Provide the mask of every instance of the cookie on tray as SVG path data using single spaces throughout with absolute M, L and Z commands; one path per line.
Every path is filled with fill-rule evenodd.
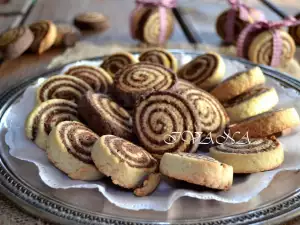
M 78 122 L 72 121 L 64 121 L 57 125 L 51 132 L 48 139 L 47 144 L 47 151 L 48 159 L 59 169 L 68 175 L 70 178 L 78 180 L 98 180 L 104 176 L 100 173 L 95 166 L 91 158 L 91 151 L 93 144 L 99 139 L 98 135 L 93 132 L 84 125 Z
M 94 145 L 92 149 L 92 158 L 98 170 L 107 176 L 111 178 L 113 183 L 122 187 L 129 189 L 134 189 L 138 187 L 143 181 L 145 177 L 152 173 L 156 171 L 158 164 L 156 160 L 147 151 L 140 147 L 126 140 L 116 136 L 112 135 L 102 135 Z
M 233 180 L 233 170 L 232 166 L 222 163 L 210 157 L 193 153 L 185 153 L 180 152 L 176 153 L 165 153 L 162 158 L 160 164 L 160 172 L 168 177 L 188 182 L 194 184 L 204 186 L 210 188 L 222 190 L 227 190 L 231 188 Z
M 210 148 L 210 156 L 221 162 L 225 163 L 232 166 L 234 173 L 253 173 L 265 171 L 274 169 L 278 167 L 283 163 L 284 159 L 284 152 L 282 144 L 275 138 L 265 138 L 261 139 L 254 139 L 244 140 L 240 142 L 233 143 L 229 141 L 217 146 Z

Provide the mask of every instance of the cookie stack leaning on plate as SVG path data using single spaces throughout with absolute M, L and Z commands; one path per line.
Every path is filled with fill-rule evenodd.
M 98 180 L 105 176 L 110 177 L 113 183 L 121 187 L 134 190 L 136 196 L 150 195 L 159 185 L 161 178 L 166 176 L 172 179 L 180 180 L 218 190 L 228 190 L 232 186 L 234 173 L 253 173 L 273 169 L 281 165 L 284 158 L 283 147 L 275 136 L 281 135 L 293 127 L 299 125 L 299 116 L 294 108 L 273 110 L 278 102 L 278 96 L 275 89 L 264 84 L 266 79 L 259 67 L 253 67 L 246 71 L 240 72 L 223 81 L 226 70 L 225 60 L 216 53 L 210 52 L 195 58 L 190 62 L 178 69 L 176 57 L 162 48 L 155 48 L 142 53 L 138 58 L 127 52 L 119 52 L 108 57 L 98 66 L 78 65 L 68 68 L 65 73 L 50 77 L 41 84 L 36 93 L 36 106 L 26 120 L 26 136 L 47 153 L 49 160 L 59 169 L 73 179 L 84 180 Z M 225 142 L 210 148 L 210 157 L 198 151 L 204 137 L 210 136 L 214 142 L 229 130 L 240 143 Z M 245 132 L 249 137 L 248 143 L 243 139 Z

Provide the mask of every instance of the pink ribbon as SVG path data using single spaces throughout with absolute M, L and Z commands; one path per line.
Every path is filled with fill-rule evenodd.
M 233 43 L 234 41 L 235 31 L 235 27 L 236 13 L 239 12 L 238 18 L 244 21 L 249 21 L 250 15 L 251 17 L 250 12 L 251 8 L 244 4 L 243 4 L 238 0 L 228 0 L 228 2 L 231 6 L 231 8 L 228 12 L 225 24 L 225 42 L 228 43 Z M 263 15 L 261 19 L 265 19 Z M 262 15 L 264 14 L 262 13 L 261 13 Z
M 176 0 L 136 0 L 136 7 L 133 11 L 130 16 L 130 26 L 131 34 L 132 38 L 136 38 L 134 30 L 134 21 L 133 21 L 135 13 L 143 7 L 146 6 L 158 6 L 159 8 L 160 22 L 160 28 L 159 43 L 162 44 L 164 43 L 166 35 L 167 23 L 167 8 L 175 8 L 176 6 Z
M 277 66 L 280 64 L 280 60 L 282 52 L 282 40 L 279 32 L 279 28 L 292 26 L 300 24 L 300 20 L 297 21 L 294 17 L 290 17 L 286 19 L 278 22 L 269 21 L 263 20 L 265 21 L 259 21 L 252 24 L 250 24 L 243 30 L 239 36 L 237 44 L 237 55 L 240 57 L 248 58 L 245 52 L 244 51 L 248 44 L 252 34 L 258 33 L 265 30 L 269 30 L 272 32 L 273 38 L 273 52 L 271 62 L 271 66 Z

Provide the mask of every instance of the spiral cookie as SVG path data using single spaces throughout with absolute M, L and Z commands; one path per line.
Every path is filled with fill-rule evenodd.
M 115 87 L 115 97 L 126 107 L 133 107 L 140 96 L 148 93 L 154 91 L 160 91 L 172 89 L 176 85 L 177 79 L 176 74 L 163 66 L 155 64 L 145 62 L 141 62 L 127 66 L 116 74 L 114 81 Z
M 61 122 L 66 121 L 72 121 L 77 120 L 77 105 L 74 103 L 66 100 L 60 99 L 52 99 L 54 100 L 49 100 L 35 107 L 32 111 L 27 118 L 25 126 L 26 136 L 31 140 L 37 144 L 41 149 L 46 149 L 46 144 L 48 136 L 51 131 L 55 126 Z
M 158 7 L 144 6 L 135 11 L 132 17 L 132 24 L 131 29 L 133 38 L 140 40 L 140 41 L 148 44 L 154 46 L 162 45 L 166 43 L 166 42 L 170 37 L 173 31 L 174 27 L 174 21 L 173 14 L 171 9 L 165 8 L 166 12 L 166 16 L 164 22 L 164 29 L 161 28 L 161 15 L 159 11 Z M 164 33 L 162 35 L 161 33 L 163 29 Z
M 133 138 L 132 129 L 132 119 L 126 110 L 121 107 L 107 96 L 102 94 L 95 94 L 89 91 L 80 101 L 78 105 L 78 112 L 80 116 L 87 124 L 91 129 L 101 136 L 107 134 L 111 134 L 131 140 Z
M 29 28 L 25 27 L 21 27 L 17 28 L 11 29 L 5 32 L 0 35 L 0 50 L 2 53 L 4 59 L 7 60 L 14 59 L 18 57 L 24 53 L 31 45 L 33 41 L 34 37 L 32 33 Z
M 216 53 L 211 52 L 197 57 L 187 64 L 182 67 L 178 72 L 178 77 L 186 80 L 196 85 L 196 86 L 205 90 L 209 90 L 214 87 L 219 83 L 220 83 L 225 73 L 225 64 L 221 56 Z
M 58 75 L 51 77 L 48 79 L 43 83 L 41 85 L 37 91 L 37 102 L 38 104 L 42 102 L 46 101 L 50 99 L 64 99 L 72 101 L 78 102 L 82 95 L 86 93 L 88 90 L 92 90 L 92 88 L 84 81 L 76 77 L 63 75 Z
M 273 54 L 273 35 L 271 31 L 264 31 L 257 35 L 251 42 L 248 52 L 248 57 L 252 62 L 260 64 L 271 65 L 271 62 Z M 296 49 L 295 43 L 292 37 L 286 32 L 282 30 L 278 30 L 280 36 L 282 41 L 282 50 L 279 65 L 283 65 L 285 64 L 293 58 L 295 53 Z
M 261 138 L 271 136 L 282 132 L 287 129 L 294 127 L 300 124 L 299 116 L 295 108 L 289 108 L 287 109 L 282 109 L 274 111 L 268 112 L 263 113 L 256 116 L 251 117 L 241 121 L 241 122 L 234 124 L 230 126 L 230 132 L 235 139 L 239 139 L 246 135 L 251 138 Z
M 154 49 L 148 50 L 142 53 L 141 54 L 139 57 L 139 61 L 144 62 L 149 62 L 162 65 L 166 67 L 167 68 L 171 69 L 176 72 L 177 70 L 177 59 L 172 54 L 165 50 L 160 48 L 156 48 Z
M 149 195 L 153 192 L 154 192 L 157 187 L 159 186 L 161 178 L 161 174 L 159 173 L 151 173 L 143 182 L 142 186 L 141 187 L 137 187 L 134 191 L 134 194 L 139 197 L 141 197 Z
M 138 62 L 134 57 L 132 54 L 125 52 L 119 52 L 121 53 L 116 53 L 109 56 L 105 59 L 101 65 L 101 67 L 107 71 L 113 78 L 117 72 L 121 69 L 130 64 L 133 64 Z
M 195 85 L 188 81 L 182 79 L 178 79 L 176 86 L 176 92 L 180 93 L 182 91 L 188 89 L 197 89 L 197 87 Z
M 108 18 L 103 15 L 103 14 L 96 12 L 86 12 L 81 14 L 80 14 L 75 17 L 74 24 L 77 27 L 82 30 L 91 30 L 102 31 L 106 30 L 109 26 L 108 22 Z
M 73 26 L 69 24 L 66 24 L 62 23 L 60 24 L 56 24 L 57 30 L 57 35 L 53 46 L 56 47 L 67 47 L 74 46 L 74 45 L 80 38 L 80 32 Z
M 163 92 L 159 91 L 148 95 L 139 103 L 135 109 L 133 120 L 135 132 L 140 142 L 145 148 L 148 151 L 156 157 L 160 157 L 167 152 L 194 152 L 197 148 L 199 138 L 195 140 L 196 132 L 201 132 L 201 123 L 198 114 L 192 105 L 184 98 L 178 94 L 169 92 Z
M 182 96 L 186 98 L 195 108 L 199 116 L 199 120 L 202 131 L 204 136 L 210 134 L 214 139 L 218 135 L 224 133 L 225 127 L 229 121 L 229 119 L 224 108 L 218 100 L 210 94 L 205 91 L 201 89 L 189 88 L 191 89 L 187 89 L 177 92 Z
M 257 85 L 261 85 L 265 83 L 265 77 L 263 73 L 259 67 L 254 67 L 246 71 L 240 72 L 227 79 L 214 88 L 210 93 L 216 97 L 219 101 L 224 102 L 229 100 L 248 91 Z
M 94 133 L 82 124 L 78 122 L 70 121 L 64 121 L 59 124 L 53 129 L 49 135 L 47 147 L 47 151 L 48 159 L 59 169 L 68 175 L 70 178 L 78 180 L 97 180 L 103 177 L 103 174 L 100 173 L 95 166 L 91 158 L 91 152 L 93 144 L 97 141 L 99 137 Z
M 86 65 L 81 65 L 79 66 L 74 66 L 68 69 L 65 73 L 66 75 L 70 75 L 78 78 L 84 81 L 92 87 L 94 91 L 104 93 L 108 93 L 111 89 L 112 83 L 113 85 L 113 80 L 111 77 L 104 69 Z
M 296 26 L 289 27 L 288 31 L 291 36 L 294 40 L 296 44 L 296 45 L 300 45 L 300 25 L 296 25 Z M 300 13 L 299 13 L 294 17 L 299 20 L 300 20 Z
M 34 35 L 34 40 L 30 48 L 32 52 L 37 52 L 35 53 L 41 54 L 47 50 L 52 47 L 52 46 L 55 42 L 57 34 L 57 29 L 54 23 L 48 20 L 42 20 L 40 21 L 30 25 L 30 28 Z
M 269 88 L 261 86 L 258 86 L 245 93 L 234 98 L 223 104 L 230 118 L 230 122 L 237 122 L 247 118 L 253 116 L 266 112 L 273 108 L 279 101 L 277 93 L 274 88 Z
M 230 9 L 225 11 L 221 14 L 218 17 L 216 21 L 216 30 L 221 39 L 230 44 L 234 43 L 238 38 L 239 35 L 244 28 L 249 24 L 259 20 L 263 18 L 264 16 L 261 12 L 253 8 L 249 8 L 249 17 L 241 19 L 239 16 L 239 10 Z M 228 17 L 231 10 L 234 10 L 234 15 L 232 24 L 229 23 L 232 18 Z M 232 38 L 233 39 L 229 38 L 230 32 L 234 32 L 232 34 Z M 227 27 L 230 26 L 229 28 Z
M 184 153 L 181 152 L 177 153 L 165 153 L 162 158 L 160 162 L 160 172 L 165 175 L 169 177 L 210 188 L 222 190 L 227 190 L 231 188 L 233 180 L 233 168 L 229 165 L 227 165 L 207 156 L 189 153 Z
M 215 147 L 210 148 L 210 155 L 214 158 L 233 167 L 233 173 L 253 173 L 265 171 L 274 169 L 281 165 L 284 159 L 284 152 L 282 146 L 279 141 L 274 138 L 272 139 L 253 139 L 245 140 L 235 143 L 230 142 L 226 142 L 222 144 Z
M 107 176 L 111 177 L 113 183 L 122 187 L 130 189 L 135 188 L 141 183 L 146 176 L 156 171 L 158 164 L 156 160 L 146 151 L 142 148 L 132 143 L 121 138 L 117 137 L 113 135 L 102 135 L 94 145 L 92 151 L 92 158 L 98 170 Z

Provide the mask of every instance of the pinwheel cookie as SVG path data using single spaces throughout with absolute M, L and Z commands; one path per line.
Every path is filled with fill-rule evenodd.
M 233 8 L 229 9 L 221 13 L 218 17 L 216 21 L 216 30 L 219 36 L 226 42 L 231 44 L 236 42 L 241 32 L 247 25 L 259 20 L 264 19 L 264 14 L 260 11 L 254 8 L 249 7 L 245 8 L 246 7 L 241 6 L 243 11 L 247 10 L 247 17 L 243 18 L 240 17 L 240 11 L 238 7 L 237 9 Z M 246 12 L 241 12 L 244 13 Z
M 289 27 L 289 30 L 288 31 L 291 36 L 294 40 L 297 45 L 300 45 L 300 25 L 296 25 L 296 26 Z M 299 13 L 294 17 L 299 20 L 300 20 L 300 13 Z
M 283 148 L 280 142 L 274 138 L 252 139 L 246 140 L 246 139 L 241 142 L 237 143 L 226 142 L 222 144 L 215 147 L 210 148 L 210 155 L 214 158 L 221 162 L 225 163 L 232 166 L 234 173 L 253 173 L 265 171 L 274 169 L 281 165 L 284 159 L 284 153 Z
M 130 189 L 133 189 L 139 186 L 146 176 L 156 171 L 158 164 L 156 160 L 144 149 L 130 142 L 118 137 L 111 135 L 102 135 L 94 145 L 92 149 L 92 158 L 96 166 L 102 173 L 111 178 L 113 183 L 122 187 Z
M 177 70 L 177 60 L 174 55 L 167 51 L 161 48 L 155 48 L 142 52 L 141 55 L 139 57 L 139 61 L 142 62 L 149 62 L 162 65 L 174 71 L 175 73 Z
M 251 43 L 247 49 L 249 49 L 248 52 L 248 57 L 252 62 L 261 64 L 270 65 L 272 60 L 273 54 L 273 31 L 264 31 L 259 34 L 253 39 L 252 39 Z M 280 37 L 282 43 L 281 46 L 282 46 L 281 53 L 278 65 L 284 65 L 291 60 L 294 56 L 296 49 L 295 42 L 291 36 L 286 32 L 282 30 L 277 30 L 278 34 Z
M 96 12 L 84 12 L 86 13 L 82 13 L 76 16 L 74 22 L 75 26 L 82 30 L 90 30 L 103 31 L 107 29 L 109 27 L 108 18 L 103 15 L 103 14 Z
M 82 96 L 83 95 L 88 91 L 92 91 L 93 90 L 91 86 L 83 80 L 74 76 L 59 75 L 55 75 L 55 76 L 49 78 L 41 84 L 36 94 L 37 104 L 39 104 L 48 100 L 53 99 L 64 99 L 76 102 L 78 102 Z
M 101 94 L 96 94 L 91 92 L 87 92 L 82 98 L 78 104 L 78 112 L 81 118 L 85 121 L 87 125 L 99 135 L 112 134 L 129 140 L 133 139 L 132 124 L 132 119 L 128 112 L 111 99 L 109 96 Z
M 92 87 L 95 92 L 100 92 L 105 94 L 111 91 L 113 82 L 112 78 L 104 69 L 93 66 L 84 65 L 80 65 L 78 66 L 74 66 L 68 69 L 65 73 L 66 75 L 70 75 L 78 78 L 84 81 Z
M 121 69 L 130 64 L 133 64 L 138 62 L 132 54 L 127 52 L 117 52 L 119 53 L 115 53 L 105 58 L 100 67 L 101 67 L 105 70 L 113 77 L 114 77 L 117 72 Z
M 34 38 L 33 34 L 29 28 L 25 27 L 18 27 L 20 28 L 16 28 L 8 30 L 0 35 L 0 50 L 5 60 L 15 59 L 16 58 L 23 54 L 31 45 L 34 39 Z
M 132 64 L 127 66 L 119 71 L 116 75 L 114 79 L 115 91 L 115 96 L 121 104 L 125 107 L 132 108 L 136 102 L 141 96 L 154 91 L 159 91 L 170 90 L 175 87 L 177 81 L 177 77 L 175 73 L 161 65 L 145 62 L 139 62 L 141 63 Z
M 46 150 L 47 140 L 48 136 L 54 127 L 58 125 L 60 122 L 67 121 L 74 121 L 78 120 L 77 113 L 77 104 L 73 103 L 73 102 L 61 99 L 54 99 L 46 101 L 39 105 L 34 108 L 32 112 L 28 115 L 25 126 L 25 131 L 26 135 L 30 140 L 34 142 L 42 149 Z
M 272 109 L 279 101 L 277 93 L 274 88 L 269 88 L 262 86 L 258 86 L 224 103 L 224 106 L 230 118 L 230 122 L 237 122 L 247 118 L 253 116 L 266 112 Z
M 237 123 L 230 126 L 230 133 L 237 139 L 242 138 L 246 134 L 251 138 L 259 138 L 268 137 L 282 132 L 287 129 L 292 128 L 300 124 L 299 116 L 295 108 L 288 108 L 286 109 L 281 109 L 263 113 L 243 120 Z
M 57 34 L 57 29 L 54 23 L 48 20 L 42 20 L 37 22 L 30 25 L 30 28 L 34 35 L 34 40 L 30 48 L 32 52 L 37 52 L 35 53 L 41 54 L 51 48 L 54 44 L 56 40 Z
M 137 39 L 145 43 L 155 46 L 164 44 L 170 37 L 173 31 L 174 27 L 174 20 L 172 10 L 168 8 L 166 10 L 166 15 L 164 23 L 165 27 L 162 30 L 161 23 L 161 15 L 158 7 L 144 6 L 136 9 L 132 15 L 131 27 L 131 31 L 133 38 Z M 164 31 L 163 38 L 161 32 Z
M 207 156 L 190 153 L 184 153 L 180 152 L 178 153 L 165 153 L 162 158 L 160 164 L 160 172 L 165 175 L 169 177 L 210 188 L 223 190 L 227 190 L 231 188 L 233 180 L 233 168 L 229 165 L 220 162 L 212 158 Z
M 69 24 L 59 23 L 61 24 L 56 24 L 57 30 L 57 35 L 53 46 L 56 47 L 67 47 L 74 46 L 77 41 L 79 41 L 80 37 L 80 32 L 73 26 Z
M 192 83 L 196 86 L 205 90 L 209 90 L 211 89 L 221 82 L 225 74 L 225 64 L 221 56 L 216 53 L 211 52 L 196 57 L 190 62 L 179 69 L 178 74 L 179 77 Z
M 78 180 L 98 180 L 104 176 L 100 173 L 95 166 L 91 158 L 91 151 L 93 144 L 97 141 L 99 137 L 85 126 L 79 122 L 69 121 L 64 121 L 57 125 L 51 132 L 48 139 L 47 144 L 47 151 L 48 159 L 59 169 L 68 175 L 70 178 Z
M 135 133 L 143 147 L 157 158 L 160 158 L 165 152 L 174 152 L 178 151 L 183 152 L 195 152 L 199 144 L 199 136 L 195 141 L 194 136 L 197 132 L 201 132 L 201 128 L 202 128 L 198 113 L 191 103 L 179 94 L 165 91 L 157 91 L 143 97 L 143 98 L 137 105 L 134 112 L 133 120 Z
M 177 93 L 186 98 L 188 102 L 192 104 L 196 111 L 198 115 L 199 121 L 201 125 L 201 131 L 203 132 L 202 137 L 205 137 L 210 134 L 212 138 L 216 138 L 216 137 L 224 132 L 225 128 L 229 121 L 229 118 L 224 108 L 218 100 L 213 96 L 207 92 L 201 89 L 191 88 L 187 89 L 176 90 Z
M 265 83 L 265 77 L 263 73 L 259 67 L 254 67 L 246 71 L 240 72 L 236 74 L 225 80 L 214 88 L 210 93 L 223 103 L 231 99 L 248 91 L 254 87 L 258 85 L 261 85 Z

